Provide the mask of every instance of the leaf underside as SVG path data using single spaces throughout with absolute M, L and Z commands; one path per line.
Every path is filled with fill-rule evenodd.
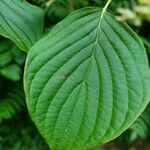
M 24 1 L 18 0 L 0 0 L 0 35 L 1 35 L 10 39 L 21 49 L 25 51 L 28 51 L 31 46 L 39 39 L 42 33 L 43 27 L 43 21 L 44 15 L 43 11 L 39 8 L 32 5 Z
M 98 8 L 84 8 L 73 13 L 52 29 L 48 35 L 35 44 L 28 55 L 26 63 L 24 81 L 28 108 L 32 119 L 43 136 L 47 141 L 51 149 L 62 150 L 80 150 L 89 148 L 97 145 L 102 144 L 115 138 L 128 128 L 142 112 L 148 103 L 150 95 L 150 73 L 147 59 L 144 47 L 137 35 L 124 23 L 118 22 L 108 13 L 103 14 Z

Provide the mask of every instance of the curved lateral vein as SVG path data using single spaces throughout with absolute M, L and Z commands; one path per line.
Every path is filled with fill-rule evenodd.
M 71 118 L 68 124 L 67 129 L 69 128 L 70 123 L 72 119 Z M 77 103 L 77 101 L 76 101 L 74 109 L 75 110 Z M 71 117 L 72 118 L 74 112 L 73 110 Z M 85 101 L 87 100 L 84 100 L 84 106 L 82 107 L 85 107 Z M 78 94 L 78 98 L 80 93 L 80 91 Z M 82 118 L 81 121 L 83 119 L 83 115 L 82 114 Z M 64 141 L 65 139 L 65 134 L 64 136 Z M 83 84 L 83 82 L 81 83 Z M 83 86 L 84 85 L 82 85 L 82 86 Z
M 8 19 L 4 17 L 6 16 L 2 16 L 4 15 L 0 12 L 0 13 L 9 27 L 11 27 L 9 28 L 13 30 L 12 31 L 18 36 L 16 37 L 20 37 L 19 38 L 22 42 L 22 43 L 27 50 L 27 47 L 20 36 L 19 36 L 17 32 L 15 32 L 15 31 L 10 25 L 7 20 Z M 4 29 L 3 25 L 2 28 Z M 12 37 L 10 34 L 9 35 Z
M 94 43 L 93 47 L 92 51 L 93 50 L 92 56 L 95 54 L 96 46 L 98 42 L 98 39 L 101 25 L 102 21 L 104 17 L 105 10 L 103 8 L 104 12 L 103 10 L 102 13 L 100 16 L 99 22 L 98 22 L 96 35 L 95 39 L 95 43 Z M 80 127 L 79 132 L 79 134 L 83 123 L 83 119 Z M 88 71 L 87 74 L 86 76 L 88 76 Z M 91 58 L 92 58 L 92 57 L 91 56 Z M 90 66 L 91 68 L 91 65 Z M 84 113 L 85 113 L 85 112 L 84 111 Z M 76 138 L 77 138 L 77 137 L 76 136 Z
M 121 64 L 123 68 L 126 81 L 128 90 L 128 109 L 125 115 L 126 116 L 129 110 L 129 101 L 130 103 L 129 98 L 129 89 L 130 89 L 128 84 L 126 71 L 124 70 L 126 70 L 123 63 L 122 62 L 120 57 L 116 51 L 113 44 L 112 45 L 112 41 L 111 43 L 109 38 L 110 37 L 108 37 L 103 29 L 102 30 L 102 31 L 105 35 L 106 36 L 108 41 L 113 48 L 114 51 L 116 55 L 119 59 L 120 63 Z M 108 133 L 110 127 L 106 130 L 105 135 Z M 113 116 L 111 119 L 110 125 L 111 124 L 113 120 L 112 121 Z M 122 125 L 121 123 L 120 127 Z M 102 136 L 101 139 L 103 138 Z M 124 122 L 124 121 L 123 120 L 123 122 Z
M 84 106 L 84 110 L 82 119 L 79 129 L 78 133 L 75 137 L 75 139 L 72 144 L 73 145 L 76 140 L 77 136 L 78 137 L 82 127 L 84 119 L 84 117 L 86 113 L 86 104 L 88 99 L 88 95 L 87 97 L 88 93 L 86 93 L 86 98 Z M 89 58 L 92 59 L 90 63 L 89 64 L 88 69 L 84 78 L 84 82 L 86 82 L 86 79 L 90 71 L 93 61 L 93 56 L 92 58 L 93 55 Z M 86 91 L 88 91 L 87 86 L 86 87 Z M 93 47 L 94 49 L 94 46 Z
M 22 16 L 18 13 L 17 13 L 15 9 L 13 9 L 3 0 L 2 0 L 6 7 L 7 7 L 11 10 L 18 16 L 20 17 L 21 20 L 22 18 Z M 36 36 L 35 37 L 37 42 L 37 34 L 34 29 L 28 22 L 29 21 L 24 22 L 33 30 L 31 31 L 35 31 L 34 32 Z M 32 45 L 34 43 L 31 38 L 30 39 L 32 41 Z M 24 21 L 23 19 L 22 21 Z M 27 37 L 29 38 L 29 36 Z M 13 2 L 13 1 L 12 0 L 12 2 Z M 25 18 L 24 17 L 24 19 L 25 19 Z M 16 26 L 17 26 L 17 25 L 16 24 Z M 21 28 L 21 30 L 22 30 L 22 29 Z M 24 31 L 24 33 L 25 33 L 25 32 Z M 26 35 L 27 35 L 27 34 L 26 33 Z
M 23 7 L 19 4 L 14 2 L 15 1 L 10 1 L 13 3 L 15 4 L 13 5 L 17 5 L 17 6 L 21 8 L 19 9 L 21 9 L 25 12 L 29 9 L 25 9 L 25 7 Z M 34 13 L 30 13 L 34 19 L 35 18 L 38 16 L 34 15 Z M 27 5 L 30 6 L 30 4 Z M 22 1 L 22 3 L 23 3 L 23 2 Z M 25 5 L 26 5 L 26 4 L 25 3 Z
M 135 65 L 136 63 L 136 61 L 134 60 L 136 60 L 134 56 L 133 54 L 132 56 L 132 53 L 128 47 L 125 41 L 120 37 L 116 31 L 110 24 L 110 22 L 109 24 L 107 20 L 105 20 L 106 22 L 111 28 L 120 40 L 125 46 L 129 52 L 130 55 L 134 61 Z M 140 79 L 142 76 L 141 71 L 140 70 L 137 66 L 136 64 L 135 66 L 137 70 L 140 75 Z M 141 81 L 142 83 L 142 78 Z M 138 95 L 137 92 L 136 94 Z M 142 85 L 143 87 L 143 84 Z
M 101 73 L 100 73 L 101 72 L 99 67 L 98 60 L 97 60 L 97 57 L 94 55 L 94 58 L 97 65 L 98 73 L 99 73 L 99 101 L 103 99 L 101 99 L 102 96 L 100 91 L 102 91 L 102 86 L 101 85 L 102 82 L 101 82 Z M 96 127 L 97 123 L 96 123 L 98 118 L 98 113 L 99 113 L 100 107 L 98 107 L 98 110 L 97 110 L 97 115 L 96 115 L 97 117 L 96 117 L 95 124 L 93 128 L 91 135 L 90 134 L 86 141 L 84 142 L 84 145 L 86 142 L 88 142 L 89 139 L 91 138 L 91 136 L 93 135 L 93 132 Z M 99 103 L 98 106 L 99 106 Z M 105 58 L 106 59 L 106 58 Z M 110 69 L 109 69 L 110 70 Z M 100 103 L 100 102 L 99 102 Z
M 32 33 L 35 34 L 35 35 L 36 40 L 35 38 L 36 42 L 38 38 L 37 39 L 38 35 L 37 37 L 37 31 L 36 33 L 35 28 L 32 27 L 28 22 L 28 21 L 27 19 L 25 23 L 33 30 L 29 30 L 34 32 Z M 8 7 L 10 8 L 8 9 L 10 9 L 17 15 L 21 18 L 23 17 L 24 16 L 22 16 L 18 13 L 17 13 L 15 9 L 13 9 L 5 2 L 3 1 L 5 0 L 2 0 L 4 4 Z M 18 4 L 13 2 L 15 1 L 10 1 L 13 3 L 17 5 Z M 34 43 L 33 40 L 32 42 Z M 31 38 L 30 40 L 32 40 Z M 21 8 L 21 7 L 20 6 L 20 8 Z M 22 10 L 23 10 L 23 9 L 22 8 Z M 24 18 L 24 19 L 25 19 L 26 18 Z M 24 20 L 23 19 L 23 21 L 24 21 Z
M 98 45 L 99 45 L 101 50 L 102 50 L 105 57 L 107 61 L 109 68 L 110 74 L 111 72 L 112 85 L 113 97 L 112 101 L 113 99 L 112 104 L 112 109 L 113 107 L 110 120 L 110 124 L 111 124 L 111 122 L 113 115 L 113 113 L 114 109 L 113 111 L 114 107 L 114 101 L 115 97 L 114 92 L 115 94 L 114 89 L 114 80 L 112 76 L 113 76 L 112 73 L 113 74 L 110 67 L 111 66 L 108 60 L 109 60 L 104 51 L 104 49 L 100 43 L 98 41 Z M 105 136 L 106 132 L 105 132 L 101 138 L 104 136 Z M 109 125 L 109 126 L 110 126 L 111 125 Z
M 74 70 L 74 71 L 71 72 L 70 77 L 78 68 L 78 67 L 87 61 L 88 61 L 88 59 L 92 56 L 89 56 L 89 57 L 82 61 Z M 61 85 L 59 88 L 59 89 L 55 94 L 52 99 L 53 100 L 56 95 L 64 84 L 68 79 L 69 81 L 69 78 L 67 78 Z M 50 104 L 53 102 L 51 101 L 47 109 L 46 113 L 45 118 L 47 118 L 48 112 L 48 108 L 49 110 Z M 45 120 L 46 120 L 47 119 L 45 119 Z
M 80 29 L 81 31 L 81 27 L 83 28 L 84 26 L 88 24 L 92 22 L 91 21 L 93 21 L 97 19 L 97 17 L 94 18 L 90 20 L 88 21 L 90 22 L 88 22 L 85 24 L 76 30 L 75 30 L 72 32 L 68 34 L 64 37 L 63 36 L 63 40 L 59 39 L 61 40 L 57 41 L 51 45 L 49 45 L 47 49 L 45 49 L 41 52 L 39 53 L 35 56 L 34 57 L 30 63 L 29 62 L 28 66 L 32 65 L 32 64 L 37 57 L 41 57 L 39 56 L 41 55 L 45 52 L 49 51 L 49 47 L 51 47 L 51 49 L 58 43 L 61 41 L 62 42 L 70 36 L 75 32 L 79 31 Z M 92 33 L 92 31 L 94 31 L 96 28 L 97 27 L 93 28 L 93 29 L 90 33 L 89 31 L 89 34 L 85 35 L 87 36 L 83 37 L 80 39 L 76 41 L 72 44 L 71 44 L 63 49 L 70 48 L 68 47 L 75 45 L 73 44 L 77 44 L 75 43 L 85 38 L 86 37 L 88 36 L 86 35 L 88 35 Z M 61 31 L 57 33 L 51 38 L 56 38 L 54 37 L 58 36 L 59 33 L 63 31 L 62 30 L 59 30 Z M 72 24 L 76 22 L 75 20 Z M 50 40 L 50 38 L 46 39 L 49 40 Z M 62 48 L 60 51 L 61 53 Z M 68 27 L 70 25 L 69 23 Z M 62 29 L 64 30 L 66 28 Z M 49 62 L 49 59 L 48 60 Z
M 18 26 L 15 22 L 8 18 L 7 19 L 11 22 L 21 31 L 25 34 L 28 39 L 29 39 L 31 40 L 27 40 L 31 42 L 29 43 L 32 45 L 35 43 L 33 43 L 28 35 Z M 24 40 L 23 42 L 25 43 Z
M 61 107 L 56 122 L 54 124 L 56 124 L 54 125 L 54 129 L 53 130 L 54 132 L 53 133 L 55 132 L 55 129 L 56 129 L 57 124 L 58 120 L 60 118 L 60 114 L 61 114 L 62 109 L 63 109 L 64 105 L 66 104 L 69 98 L 76 88 L 78 88 L 78 86 L 80 86 L 83 82 L 82 82 L 76 85 L 71 91 L 71 92 L 68 94 L 67 98 L 64 101 L 63 105 Z M 78 98 L 81 91 L 79 90 L 77 97 Z M 74 106 L 76 105 L 77 102 L 77 100 L 75 102 Z M 75 109 L 75 106 L 74 109 L 71 111 L 74 112 Z M 52 138 L 53 138 L 54 134 L 52 135 Z M 66 127 L 66 130 L 68 127 Z M 81 90 L 81 87 L 80 87 Z M 71 113 L 72 114 L 72 113 Z M 72 115 L 71 115 L 72 116 Z M 70 118 L 71 118 L 71 117 Z M 70 121 L 69 121 L 70 122 Z M 68 126 L 68 125 L 67 125 Z
M 44 82 L 45 84 L 41 92 L 41 94 L 46 86 L 46 82 L 47 84 L 48 82 L 60 69 L 67 63 L 76 55 L 86 48 L 93 44 L 94 43 L 89 43 L 91 44 L 87 45 L 78 51 L 72 56 L 67 60 L 65 61 L 63 65 L 62 65 L 58 68 L 57 69 L 50 78 L 47 78 L 49 79 Z M 33 81 L 32 79 L 31 87 L 32 87 Z M 40 95 L 37 96 L 40 97 Z M 55 55 L 55 57 L 56 57 L 56 56 Z M 53 58 L 54 60 L 54 57 Z M 46 64 L 45 63 L 45 65 L 46 65 Z
M 95 30 L 95 27 L 92 31 L 85 36 L 74 42 L 74 44 L 70 44 L 70 45 L 64 48 L 59 50 L 59 52 L 58 52 L 53 56 L 52 57 L 47 59 L 47 61 L 39 68 L 40 69 L 36 71 L 33 78 L 32 77 L 32 82 L 33 82 L 34 79 L 38 73 L 39 71 L 40 73 L 40 71 L 44 66 L 48 64 L 50 60 L 52 60 L 58 55 L 69 48 L 72 47 L 78 42 L 84 39 L 89 35 Z M 84 48 L 83 46 L 81 50 L 84 49 L 90 45 L 94 43 L 89 43 L 89 45 L 86 45 Z M 29 89 L 30 91 L 30 89 L 32 85 L 32 84 L 31 82 L 31 85 Z M 79 51 L 80 53 L 80 50 Z M 76 53 L 75 52 L 75 54 L 76 54 Z M 32 62 L 33 62 L 33 61 L 32 60 Z
M 128 30 L 125 30 L 130 36 L 131 37 L 133 38 L 135 42 L 137 42 L 139 47 L 141 48 L 139 49 L 143 49 L 141 50 L 145 49 L 143 44 L 140 42 L 138 37 L 132 32 L 131 33 L 132 29 L 128 28 Z M 124 23 L 121 22 L 120 24 L 117 24 L 124 29 L 127 29 L 128 25 Z M 110 18 L 115 19 L 110 15 L 107 16 L 112 17 Z M 108 23 L 107 19 L 105 19 L 108 24 L 111 24 L 109 23 Z M 117 34 L 115 30 L 114 30 L 117 35 L 118 33 Z
M 53 34 L 53 38 L 55 38 L 55 36 L 56 36 L 63 30 L 64 30 L 74 23 L 75 23 L 80 20 L 81 20 L 86 17 L 90 15 L 91 15 L 97 11 L 93 11 L 95 12 L 91 12 L 86 14 L 79 18 L 75 20 L 74 20 L 62 29 L 57 31 L 55 34 L 54 36 Z M 51 38 L 45 38 L 44 42 L 43 40 L 42 42 L 43 44 L 49 40 Z M 55 28 L 54 27 L 51 31 L 52 33 L 54 29 L 55 31 Z M 61 22 L 57 24 L 56 27 L 60 24 L 61 24 Z M 94 20 L 96 18 L 95 16 Z M 69 17 L 69 16 L 68 15 L 68 17 Z M 91 21 L 91 20 L 90 19 L 90 21 Z M 84 25 L 85 25 L 85 24 L 84 23 Z M 76 31 L 77 31 L 77 30 L 76 29 Z M 52 38 L 52 35 L 51 36 Z M 67 34 L 67 36 L 68 36 L 68 35 Z M 59 41 L 58 40 L 58 42 L 59 42 Z M 35 55 L 35 57 L 36 57 L 36 56 Z
M 99 85 L 98 83 L 99 87 L 99 94 L 98 104 L 98 108 L 96 113 L 96 117 L 93 129 L 92 130 L 91 135 L 88 136 L 86 141 L 83 142 L 85 143 L 90 139 L 88 138 L 92 135 L 95 128 L 98 117 L 98 113 L 100 108 L 99 106 L 101 98 L 101 92 L 100 91 L 102 91 L 101 81 L 100 77 L 101 78 L 100 70 L 97 59 L 94 53 L 94 58 L 96 63 L 97 69 L 99 76 Z
M 7 7 L 11 10 L 17 15 L 15 16 L 19 16 L 20 18 L 24 17 L 23 16 L 22 16 L 18 13 L 14 10 L 16 9 L 12 9 L 8 4 L 3 1 L 5 0 L 2 0 L 6 7 Z M 32 33 L 36 35 L 35 37 L 37 42 L 37 35 L 37 34 L 34 29 L 28 22 L 29 21 L 24 22 L 33 30 L 30 31 L 35 31 Z M 33 42 L 31 43 L 34 43 L 31 38 L 29 39 Z M 12 0 L 12 2 L 13 2 L 13 1 Z M 15 2 L 15 4 L 16 4 L 16 3 Z M 24 19 L 25 19 L 26 18 L 24 18 Z M 24 21 L 24 20 L 23 19 L 23 21 Z
M 131 55 L 131 56 L 134 61 L 134 62 L 136 65 L 135 59 L 132 54 L 125 41 L 121 38 L 116 31 L 117 30 L 113 30 L 115 29 L 109 24 L 111 23 L 107 23 L 109 22 L 105 19 L 106 22 L 111 28 L 114 32 L 114 34 L 115 32 L 118 37 L 119 38 L 120 38 L 120 42 L 121 40 L 123 44 L 124 44 Z M 124 124 L 129 113 L 128 111 L 125 118 L 125 119 L 120 128 L 123 127 Z M 136 68 L 140 74 L 142 77 L 142 75 L 138 67 L 135 65 L 136 66 Z M 142 85 L 142 90 L 143 88 L 143 83 Z M 141 81 L 142 83 L 142 78 Z M 116 52 L 116 54 L 117 54 L 117 53 Z M 120 60 L 121 62 L 121 59 Z M 127 81 L 127 83 L 128 83 L 128 82 Z M 143 94 L 143 91 L 142 92 Z M 136 94 L 137 96 L 137 93 Z M 129 112 L 129 109 L 128 110 Z
M 40 92 L 40 95 L 38 95 L 38 99 L 40 99 L 42 93 L 42 94 L 46 86 L 48 84 L 51 78 L 58 72 L 60 68 L 61 69 L 65 64 L 68 63 L 71 59 L 73 59 L 73 57 L 75 57 L 75 55 L 77 55 L 79 53 L 84 49 L 82 49 L 75 54 L 74 56 L 72 57 L 61 66 L 56 71 L 50 78 L 48 78 L 48 81 L 46 81 L 46 84 L 44 85 L 44 88 L 42 89 L 42 92 Z M 36 108 L 39 102 L 39 100 L 37 100 Z M 86 45 L 87 48 L 89 46 L 94 43 L 92 43 L 90 45 Z M 74 71 L 81 65 L 82 63 L 78 65 L 77 68 Z M 53 98 L 55 97 L 55 95 L 59 92 L 57 91 L 57 93 L 56 92 Z M 90 57 L 86 58 L 85 60 L 83 60 L 83 62 Z M 63 84 L 61 85 L 61 88 Z M 67 80 L 64 80 L 67 81 Z M 72 72 L 72 73 L 74 73 Z M 71 74 L 70 75 L 71 76 Z M 60 90 L 60 88 L 59 89 Z M 84 48 L 85 49 L 85 48 Z M 91 56 L 90 56 L 91 57 Z M 67 78 L 68 79 L 68 78 Z

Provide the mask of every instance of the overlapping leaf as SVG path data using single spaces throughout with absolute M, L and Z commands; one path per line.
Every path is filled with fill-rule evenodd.
M 25 90 L 29 112 L 33 120 L 43 136 L 47 141 L 52 149 L 57 150 L 83 150 L 104 143 L 117 137 L 130 126 L 145 108 L 150 98 L 150 72 L 146 55 L 145 50 L 141 41 L 133 31 L 124 23 L 118 22 L 108 13 L 103 14 L 98 8 L 86 8 L 75 12 L 70 15 L 64 20 L 53 28 L 51 32 L 37 43 L 29 52 L 26 64 L 24 81 L 25 85 Z
M 43 11 L 39 8 L 32 5 L 31 5 L 23 0 L 0 0 L 0 35 L 1 35 L 10 39 L 21 49 L 25 51 L 28 51 L 31 46 L 39 39 L 42 33 L 43 27 Z
M 24 53 L 17 48 L 10 40 L 2 40 L 0 43 L 0 76 L 1 76 L 10 80 L 14 81 L 18 81 L 21 79 L 22 73 L 21 74 L 22 67 L 23 62 L 24 64 L 25 58 L 25 53 Z

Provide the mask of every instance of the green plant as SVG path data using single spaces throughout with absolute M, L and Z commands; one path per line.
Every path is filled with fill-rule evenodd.
M 1 121 L 4 119 L 8 119 L 12 118 L 12 116 L 16 115 L 16 113 L 20 112 L 25 105 L 24 104 L 24 95 L 22 87 L 19 85 L 13 85 L 15 86 L 11 88 L 13 89 L 9 89 L 9 90 L 2 98 L 1 96 L 0 105 L 0 120 L 1 118 L 0 122 Z
M 150 125 L 150 114 L 149 116 L 150 112 L 150 104 L 149 104 L 146 109 L 134 123 L 130 128 L 131 132 L 130 142 L 131 141 L 136 141 L 134 140 L 138 138 L 138 137 L 142 138 L 146 138 L 149 134 L 147 133 L 149 133 Z
M 42 35 L 43 23 L 43 14 L 42 10 L 23 1 L 9 0 L 0 0 L 0 7 L 1 15 L 0 20 L 0 34 L 10 39 L 21 49 L 28 52 L 25 68 L 24 83 L 27 105 L 32 119 L 47 142 L 52 149 L 65 150 L 76 149 L 80 150 L 89 148 L 97 145 L 102 144 L 115 138 L 131 126 L 131 125 L 144 110 L 149 101 L 150 95 L 150 72 L 145 49 L 141 40 L 125 23 L 119 22 L 110 14 L 106 10 L 111 0 L 109 0 L 103 9 L 97 8 L 86 8 L 73 12 L 66 18 L 55 26 L 48 34 L 38 41 Z M 24 12 L 29 9 L 28 16 Z M 73 6 L 70 11 L 74 10 Z
M 136 26 L 141 26 L 143 22 L 143 20 L 147 20 L 146 21 L 150 22 L 150 2 L 146 0 L 139 0 L 139 3 L 137 2 L 129 8 L 123 8 L 119 7 L 118 10 L 118 11 L 121 15 L 121 16 L 117 18 L 120 20 L 126 20 L 130 21 L 130 23 L 135 25 Z
M 17 113 L 21 112 L 25 105 L 25 101 L 23 89 L 21 81 L 20 81 L 22 77 L 22 66 L 24 62 L 25 58 L 25 54 L 18 49 L 11 41 L 1 38 L 0 41 L 1 41 L 0 44 L 0 92 L 1 90 L 0 99 L 0 121 L 2 121 L 6 119 L 12 119 Z
M 129 142 L 133 142 L 138 139 L 138 138 L 145 139 L 149 136 L 150 128 L 150 115 L 149 117 L 150 109 L 150 104 L 148 104 L 147 108 L 145 110 L 138 118 L 129 129 L 130 133 Z M 144 43 L 146 48 L 147 48 L 148 55 L 149 57 L 150 48 L 150 44 L 149 40 L 141 37 L 142 41 L 143 39 L 143 43 Z
M 22 112 L 13 118 L 13 120 L 6 120 L 1 123 L 0 128 L 0 149 L 3 150 L 41 150 L 48 150 L 48 147 L 45 141 L 44 140 L 37 131 L 37 130 L 34 125 L 30 120 L 29 116 L 28 116 L 26 111 L 24 111 Z M 13 123 L 16 122 L 16 124 Z M 20 119 L 21 117 L 21 121 Z

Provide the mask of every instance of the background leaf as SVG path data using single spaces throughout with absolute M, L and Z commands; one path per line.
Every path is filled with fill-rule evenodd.
M 42 9 L 32 5 L 24 1 L 18 0 L 0 0 L 0 35 L 1 35 L 10 39 L 21 49 L 25 51 L 28 51 L 29 49 L 41 36 L 43 28 L 43 17 L 44 15 Z
M 3 95 L 3 97 L 0 97 L 0 122 L 5 119 L 9 119 L 16 115 L 16 113 L 20 112 L 21 111 L 24 106 L 25 108 L 24 94 L 23 89 L 21 85 L 17 83 L 18 84 L 16 84 L 10 89 L 9 90 L 6 94 Z
M 131 135 L 130 140 L 131 142 L 135 141 L 138 137 L 142 138 L 146 138 L 150 130 L 149 131 L 150 121 L 150 114 L 149 116 L 150 112 L 150 103 L 145 110 L 140 116 L 134 123 L 130 128 L 129 130 L 131 131 Z
M 5 77 L 12 80 L 13 81 L 17 81 L 21 79 L 21 69 L 18 65 L 14 64 L 10 64 L 12 65 L 5 66 L 4 68 L 0 69 L 0 74 Z

